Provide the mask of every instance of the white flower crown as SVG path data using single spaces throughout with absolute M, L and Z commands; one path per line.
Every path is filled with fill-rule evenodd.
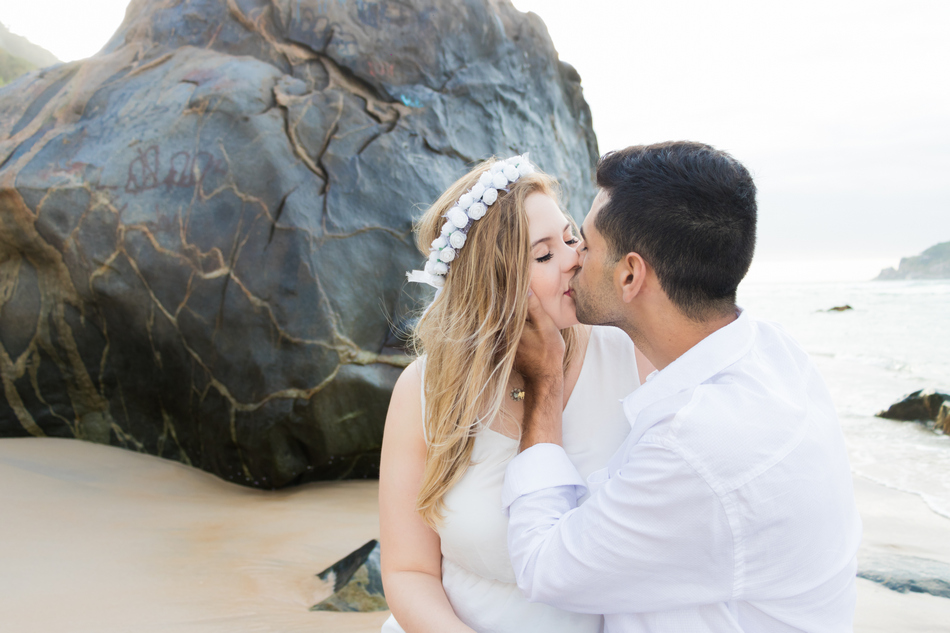
M 441 230 L 441 235 L 431 243 L 429 258 L 422 271 L 416 270 L 407 273 L 408 282 L 425 283 L 438 289 L 443 287 L 451 263 L 465 243 L 467 234 L 474 222 L 484 217 L 488 209 L 497 199 L 499 190 L 508 192 L 508 185 L 517 181 L 520 177 L 533 173 L 534 169 L 525 154 L 492 163 L 489 170 L 482 174 L 475 185 L 459 198 L 457 202 L 444 216 L 447 220 Z

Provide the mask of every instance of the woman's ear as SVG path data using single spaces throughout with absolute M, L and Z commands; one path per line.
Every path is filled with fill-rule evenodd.
M 615 277 L 621 289 L 621 294 L 622 300 L 626 303 L 630 302 L 641 293 L 647 274 L 647 265 L 644 260 L 638 253 L 630 252 L 623 257 L 618 263 L 616 268 Z

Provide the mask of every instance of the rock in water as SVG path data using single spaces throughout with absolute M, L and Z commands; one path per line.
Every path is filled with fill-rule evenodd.
M 566 208 L 580 218 L 595 192 L 592 179 L 596 142 L 576 71 L 561 62 L 539 17 L 518 12 L 508 1 L 364 0 L 349 2 L 310 0 L 133 0 L 118 32 L 100 53 L 87 60 L 29 73 L 0 92 L 0 436 L 72 436 L 180 460 L 241 483 L 270 488 L 309 480 L 377 474 L 383 422 L 393 383 L 410 358 L 391 343 L 428 291 L 405 283 L 405 272 L 421 265 L 411 232 L 412 219 L 478 159 L 527 151 L 538 165 L 562 181 Z
M 935 429 L 946 434 L 950 434 L 950 399 L 946 399 L 941 405 L 935 419 Z
M 903 593 L 911 592 L 926 593 L 939 597 L 950 598 L 950 565 L 940 561 L 899 554 L 880 552 L 859 553 L 858 577 L 882 584 L 890 589 Z
M 379 611 L 388 609 L 382 586 L 380 562 L 380 547 L 378 541 L 372 540 L 360 548 L 317 575 L 323 580 L 334 582 L 334 592 L 330 597 L 311 607 L 310 611 L 323 611 L 362 612 Z
M 931 389 L 916 391 L 903 397 L 902 400 L 890 406 L 887 410 L 878 412 L 876 416 L 890 419 L 906 421 L 914 421 L 918 420 L 931 421 L 937 420 L 940 411 L 946 401 L 950 401 L 950 395 L 939 393 Z

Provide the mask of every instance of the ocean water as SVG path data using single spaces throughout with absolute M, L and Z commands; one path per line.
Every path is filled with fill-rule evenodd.
M 950 280 L 930 281 L 875 281 L 788 282 L 788 275 L 776 275 L 771 279 L 759 277 L 744 281 L 739 290 L 739 305 L 757 317 L 778 322 L 810 353 L 832 392 L 845 437 L 854 474 L 896 489 L 918 495 L 937 513 L 950 519 L 950 436 L 936 433 L 922 424 L 887 420 L 873 416 L 909 392 L 930 387 L 950 394 Z M 854 309 L 842 312 L 827 312 L 829 308 L 848 304 Z

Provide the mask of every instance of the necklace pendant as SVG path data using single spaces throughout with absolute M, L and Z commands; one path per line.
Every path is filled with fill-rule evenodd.
M 524 400 L 525 396 L 525 390 L 521 388 L 515 388 L 510 392 L 510 396 L 512 400 L 520 402 Z

